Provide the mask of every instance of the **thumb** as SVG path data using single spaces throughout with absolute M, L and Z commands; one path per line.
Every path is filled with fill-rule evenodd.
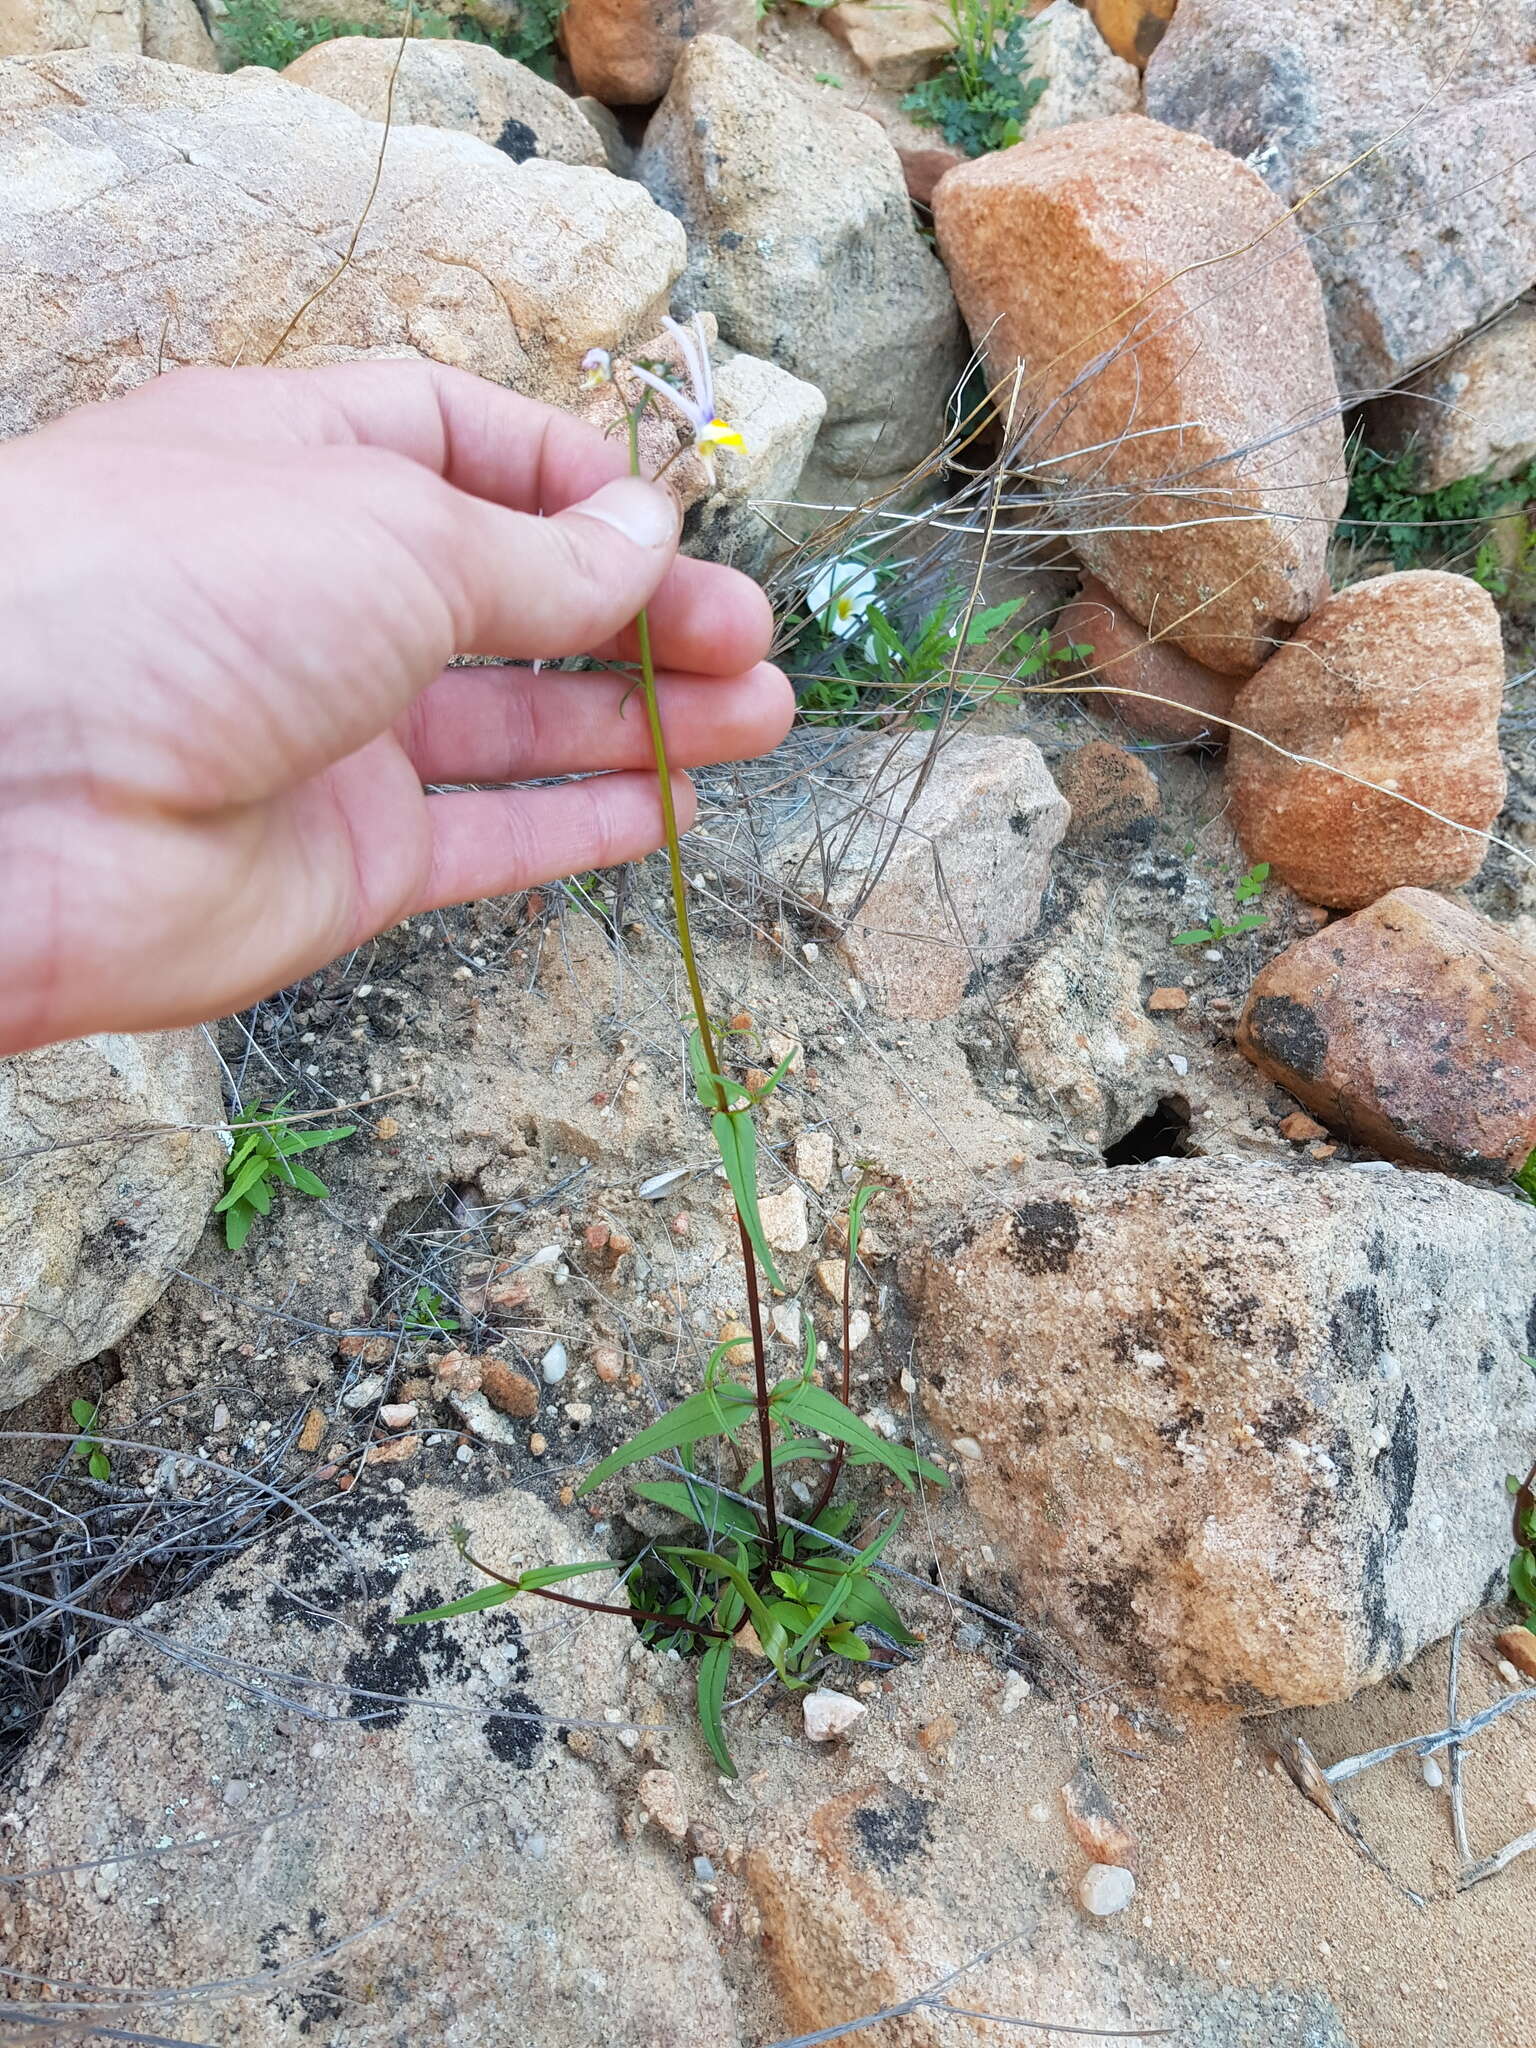
M 450 542 L 455 557 L 448 587 L 459 591 L 459 650 L 529 659 L 590 652 L 613 636 L 648 602 L 675 559 L 680 521 L 678 505 L 667 489 L 636 477 L 611 480 L 585 499 L 548 518 L 517 512 L 455 492 L 461 516 Z

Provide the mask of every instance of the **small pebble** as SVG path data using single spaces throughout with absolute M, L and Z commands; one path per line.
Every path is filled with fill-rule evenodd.
M 953 1448 L 958 1456 L 968 1461 L 979 1461 L 983 1455 L 982 1447 L 978 1440 L 969 1436 L 960 1436 L 953 1440 Z
M 1439 1790 L 1444 1784 L 1444 1775 L 1440 1765 L 1432 1756 L 1423 1760 L 1421 1771 L 1423 1781 L 1430 1789 Z
M 1078 1898 L 1085 1911 L 1096 1917 L 1104 1917 L 1124 1911 L 1130 1904 L 1135 1894 L 1135 1879 L 1131 1872 L 1119 1866 L 1106 1864 L 1094 1864 L 1085 1872 L 1078 1885 Z
M 1014 1714 L 1032 1695 L 1033 1689 L 1029 1681 L 1020 1672 L 1010 1671 L 1005 1678 L 999 1705 L 1000 1712 L 1006 1715 Z
M 548 1449 L 547 1440 L 543 1434 L 536 1432 L 529 1437 L 528 1449 L 531 1455 L 537 1458 L 545 1455 Z
M 541 1373 L 546 1384 L 554 1385 L 563 1380 L 568 1370 L 569 1360 L 566 1346 L 557 1340 L 544 1354 L 541 1363 Z
M 1497 1667 L 1499 1674 L 1506 1684 L 1513 1688 L 1519 1688 L 1522 1683 L 1521 1674 L 1515 1666 L 1508 1658 L 1500 1657 L 1497 1662 Z
M 605 1345 L 597 1348 L 593 1354 L 593 1369 L 598 1379 L 606 1384 L 611 1384 L 622 1378 L 623 1366 L 622 1355 L 616 1347 Z
M 393 1430 L 402 1429 L 415 1420 L 417 1413 L 417 1404 L 413 1402 L 399 1402 L 382 1405 L 378 1413 L 378 1421 L 383 1427 Z
M 214 1433 L 219 1433 L 228 1428 L 230 1420 L 230 1412 L 226 1403 L 219 1401 L 214 1407 L 211 1423 L 211 1428 Z
M 472 1448 L 466 1444 L 462 1444 L 457 1447 L 455 1454 L 456 1461 L 462 1465 L 467 1465 L 472 1461 L 473 1455 Z
M 846 1735 L 869 1711 L 862 1702 L 832 1689 L 819 1688 L 806 1695 L 803 1704 L 804 1732 L 812 1742 L 825 1743 Z
M 342 1396 L 342 1405 L 351 1411 L 358 1411 L 378 1400 L 384 1392 L 385 1384 L 383 1376 L 379 1374 L 370 1374 L 361 1379 Z

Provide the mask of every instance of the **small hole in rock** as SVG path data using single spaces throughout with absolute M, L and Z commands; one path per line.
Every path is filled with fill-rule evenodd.
M 1171 1096 L 1163 1099 L 1118 1139 L 1104 1149 L 1103 1158 L 1107 1167 L 1122 1167 L 1146 1164 L 1158 1159 L 1189 1156 L 1190 1109 L 1183 1097 Z

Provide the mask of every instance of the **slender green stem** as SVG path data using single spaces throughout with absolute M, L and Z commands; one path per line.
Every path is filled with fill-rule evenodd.
M 680 843 L 663 726 L 658 701 L 648 613 L 643 607 L 635 619 L 643 696 L 659 790 L 675 923 L 693 1010 L 710 1076 L 720 1075 L 719 1060 L 692 937 Z M 747 1226 L 738 1206 L 737 1215 L 751 1330 L 767 1542 L 775 1560 L 779 1552 L 779 1530 L 774 1490 L 772 1428 L 757 1267 Z M 627 411 L 631 472 L 640 475 L 639 426 L 644 402 Z M 729 1115 L 751 1113 L 732 1110 L 724 1089 L 714 1079 L 715 1111 Z

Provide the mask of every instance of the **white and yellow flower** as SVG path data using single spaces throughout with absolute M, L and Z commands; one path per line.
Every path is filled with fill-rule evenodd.
M 631 365 L 632 374 L 681 414 L 693 430 L 693 448 L 712 469 L 713 452 L 723 447 L 745 453 L 746 444 L 740 433 L 716 413 L 707 338 L 699 315 L 686 326 L 667 316 L 662 323 L 678 344 L 691 388 L 688 392 L 640 363 Z
M 807 586 L 804 600 L 807 610 L 830 638 L 847 638 L 860 629 L 877 597 L 878 581 L 875 571 L 859 558 L 851 556 L 830 561 L 820 569 Z

